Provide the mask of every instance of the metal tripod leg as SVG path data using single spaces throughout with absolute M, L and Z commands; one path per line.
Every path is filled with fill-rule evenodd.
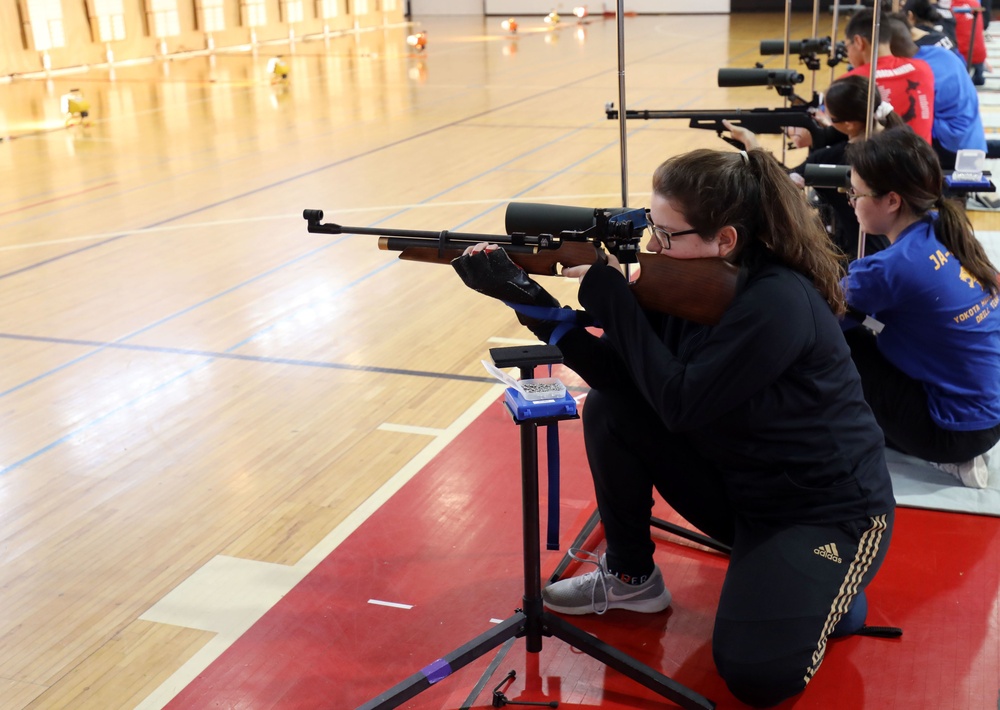
M 724 544 L 713 538 L 670 522 L 654 517 L 651 517 L 651 526 L 669 533 L 723 553 L 728 555 L 731 551 L 730 546 Z
M 687 710 L 715 710 L 715 703 L 685 686 L 641 663 L 624 653 L 554 615 L 544 611 L 544 617 L 550 634 L 615 670 L 661 695 Z
M 581 548 L 600 522 L 600 516 L 599 512 L 596 508 L 586 522 L 581 530 L 571 544 L 568 549 Z M 548 580 L 550 584 L 561 579 L 566 570 L 574 559 L 567 552 L 560 561 Z
M 537 426 L 576 416 L 563 416 L 513 421 L 520 426 L 524 571 L 523 609 L 499 625 L 425 667 L 405 680 L 364 704 L 357 710 L 387 710 L 398 706 L 511 638 L 525 638 L 527 653 L 541 652 L 543 636 L 554 636 L 688 710 L 714 710 L 713 702 L 543 609 L 541 594 Z M 554 346 L 491 349 L 491 354 L 498 367 L 520 366 L 522 379 L 530 379 L 536 366 L 561 362 L 561 354 Z
M 651 526 L 725 554 L 731 553 L 731 548 L 715 539 L 697 532 L 653 516 L 651 520 Z M 599 511 L 595 509 L 578 534 L 570 544 L 568 548 L 580 548 L 591 535 L 601 521 Z M 573 560 L 567 552 L 563 557 L 548 579 L 549 584 L 559 581 Z
M 499 646 L 507 640 L 524 634 L 527 617 L 523 612 L 519 612 L 495 628 L 477 637 L 416 673 L 357 708 L 357 710 L 384 710 L 397 707 L 444 678 Z

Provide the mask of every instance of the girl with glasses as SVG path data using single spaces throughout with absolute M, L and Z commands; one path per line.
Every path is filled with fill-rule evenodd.
M 867 117 L 869 80 L 861 76 L 847 76 L 832 82 L 824 97 L 825 112 L 818 115 L 818 120 L 828 121 L 834 130 L 833 135 L 840 135 L 840 140 L 833 140 L 823 147 L 812 149 L 804 163 L 790 169 L 790 175 L 797 185 L 804 186 L 803 175 L 808 164 L 847 165 L 845 154 L 848 144 L 864 139 Z M 820 203 L 820 213 L 835 245 L 844 255 L 845 261 L 853 260 L 857 255 L 859 234 L 859 225 L 849 198 L 839 189 L 831 187 L 815 187 L 814 191 Z M 902 120 L 882 98 L 876 87 L 875 104 L 875 131 L 906 125 Z M 742 127 L 726 124 L 735 138 L 751 148 L 759 145 L 755 135 Z M 868 234 L 866 238 L 866 254 L 872 254 L 888 246 L 888 241 L 882 234 Z
M 952 201 L 942 198 L 942 174 L 937 156 L 925 142 L 906 129 L 891 129 L 848 147 L 857 218 L 866 231 L 884 233 L 892 244 L 886 250 L 853 262 L 843 282 L 848 305 L 885 324 L 878 336 L 862 326 L 845 332 L 867 399 L 885 435 L 887 444 L 900 451 L 936 463 L 969 487 L 986 487 L 989 475 L 983 455 L 1000 440 L 1000 321 L 997 272 L 977 240 L 965 212 Z
M 833 127 L 847 139 L 812 151 L 802 165 L 793 168 L 793 172 L 801 174 L 807 164 L 848 165 L 845 155 L 848 145 L 864 139 L 867 119 L 869 80 L 860 76 L 847 76 L 832 82 L 824 98 L 826 113 Z M 853 209 L 845 195 L 836 188 L 817 187 L 814 192 L 829 212 L 827 222 L 831 228 L 831 237 L 848 261 L 855 259 L 858 251 L 859 225 Z M 885 128 L 905 126 L 904 122 L 882 98 L 877 88 L 874 99 L 875 113 L 874 129 L 877 133 Z M 888 241 L 882 234 L 874 233 L 866 236 L 866 254 L 872 254 L 888 246 Z
M 562 274 L 580 279 L 579 301 L 604 329 L 600 337 L 581 327 L 572 328 L 557 341 L 565 362 L 591 385 L 583 410 L 585 444 L 607 543 L 606 555 L 592 556 L 594 571 L 554 583 L 543 591 L 544 604 L 555 612 L 577 615 L 620 609 L 643 613 L 661 613 L 672 601 L 666 583 L 672 571 L 656 566 L 650 524 L 654 490 L 695 527 L 733 548 L 715 620 L 712 648 L 717 669 L 737 699 L 757 707 L 769 707 L 801 692 L 822 662 L 830 637 L 859 632 L 867 615 L 864 591 L 882 562 L 891 536 L 894 506 L 881 433 L 864 398 L 837 316 L 844 311 L 839 260 L 817 216 L 771 153 L 698 150 L 669 159 L 655 170 L 649 216 L 654 230 L 646 249 L 676 259 L 720 258 L 740 266 L 741 284 L 718 324 L 707 326 L 641 308 L 612 255 L 592 265 L 565 269 Z M 499 251 L 480 244 L 455 261 L 459 273 L 475 272 Z M 536 283 L 521 279 L 522 293 L 535 288 L 535 303 L 555 303 Z M 535 321 L 530 328 L 548 342 L 554 325 Z M 494 292 L 487 279 L 465 280 L 479 292 Z

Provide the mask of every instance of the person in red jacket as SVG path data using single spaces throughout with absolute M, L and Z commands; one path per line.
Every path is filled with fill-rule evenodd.
M 956 38 L 959 50 L 962 56 L 966 61 L 972 73 L 973 84 L 980 86 L 985 84 L 984 72 L 987 55 L 985 44 L 984 21 L 984 15 L 979 0 L 953 0 L 952 5 L 956 23 Z
M 876 49 L 876 83 L 883 99 L 891 104 L 893 109 L 914 132 L 930 143 L 934 113 L 934 83 L 933 72 L 927 63 L 918 59 L 893 56 L 891 50 L 891 25 L 887 22 L 881 22 Z M 845 76 L 858 75 L 865 77 L 870 76 L 870 59 L 872 55 L 872 10 L 864 10 L 853 15 L 847 25 L 844 35 L 848 59 L 853 67 Z

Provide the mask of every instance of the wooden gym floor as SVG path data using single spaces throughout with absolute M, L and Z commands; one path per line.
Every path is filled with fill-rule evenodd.
M 429 47 L 417 55 L 406 46 L 404 27 L 249 51 L 116 67 L 0 85 L 0 431 L 0 709 L 162 707 L 326 557 L 496 399 L 496 388 L 479 363 L 490 347 L 527 338 L 507 310 L 465 289 L 446 267 L 405 264 L 376 248 L 374 237 L 307 234 L 301 209 L 324 209 L 327 220 L 349 225 L 501 233 L 504 206 L 512 200 L 615 207 L 623 200 L 618 124 L 605 118 L 604 103 L 618 100 L 617 33 L 613 19 L 549 28 L 528 17 L 516 37 L 505 35 L 497 20 L 443 18 L 425 22 Z M 764 87 L 721 89 L 714 85 L 718 67 L 754 65 L 760 38 L 781 37 L 782 16 L 657 16 L 626 19 L 628 105 L 651 108 L 778 107 L 780 99 Z M 662 158 L 697 146 L 726 148 L 712 133 L 689 130 L 682 121 L 628 124 L 629 203 L 647 204 L 649 175 Z M 58 97 L 73 87 L 81 89 L 93 109 L 90 124 L 64 128 Z M 273 54 L 284 54 L 292 69 L 289 84 L 271 85 L 263 67 Z M 204 617 L 183 623 L 171 603 L 194 588 Z M 485 459 L 512 440 L 485 432 L 474 450 Z M 468 505 L 468 492 L 443 489 L 435 500 L 456 512 Z M 297 707 L 341 707 L 332 696 L 287 701 Z M 573 283 L 545 284 L 564 303 L 574 303 Z M 406 551 L 426 543 L 402 528 L 396 543 Z M 811 34 L 811 17 L 794 17 L 793 39 Z M 272 707 L 245 695 L 220 707 Z M 459 538 L 441 557 L 475 555 Z M 982 229 L 996 229 L 988 215 L 973 215 Z M 520 584 L 516 565 L 503 583 Z M 586 485 L 565 495 L 587 498 Z

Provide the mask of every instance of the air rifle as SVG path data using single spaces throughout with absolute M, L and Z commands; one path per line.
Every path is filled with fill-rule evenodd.
M 303 213 L 309 233 L 377 235 L 379 249 L 399 252 L 402 260 L 448 265 L 470 246 L 484 241 L 500 245 L 515 263 L 531 275 L 558 276 L 561 267 L 595 264 L 600 250 L 607 248 L 622 263 L 639 263 L 640 275 L 630 283 L 639 304 L 649 310 L 673 315 L 702 324 L 716 324 L 736 293 L 739 268 L 720 258 L 676 259 L 660 254 L 640 253 L 640 241 L 646 224 L 645 209 L 599 209 L 525 203 L 509 203 L 506 215 L 507 235 L 354 227 L 322 222 L 322 210 L 306 209 Z
M 847 59 L 846 50 L 846 45 L 844 41 L 832 42 L 830 37 L 817 37 L 788 42 L 788 53 L 799 55 L 800 60 L 809 69 L 816 72 L 820 67 L 820 61 L 818 55 L 828 55 L 826 65 L 833 67 Z M 785 51 L 785 41 L 780 39 L 760 41 L 760 55 L 783 55 Z
M 722 134 L 728 130 L 721 121 L 726 120 L 735 125 L 744 127 L 756 134 L 784 134 L 786 128 L 799 127 L 807 129 L 813 137 L 815 144 L 821 144 L 818 132 L 822 129 L 812 114 L 813 105 L 809 103 L 781 109 L 756 108 L 752 109 L 706 110 L 675 111 L 671 110 L 637 110 L 627 109 L 625 113 L 626 119 L 641 119 L 645 120 L 660 119 L 688 120 L 691 128 L 717 131 L 717 135 L 728 143 L 740 149 L 744 148 L 743 143 Z M 607 119 L 618 119 L 619 113 L 612 103 L 607 103 L 606 108 Z
M 820 127 L 812 116 L 819 103 L 819 96 L 815 94 L 809 102 L 794 93 L 793 87 L 804 80 L 804 75 L 792 69 L 769 69 L 759 64 L 754 68 L 719 68 L 717 82 L 720 87 L 767 86 L 793 102 L 791 107 L 780 109 L 755 108 L 751 109 L 675 111 L 673 110 L 625 110 L 625 119 L 665 119 L 688 120 L 691 128 L 714 130 L 720 138 L 740 149 L 745 148 L 741 142 L 722 134 L 728 130 L 721 121 L 725 120 L 759 134 L 784 134 L 786 128 L 799 127 L 807 129 L 814 138 L 814 144 L 822 144 L 817 140 Z M 615 120 L 619 119 L 619 112 L 610 101 L 605 106 L 606 118 Z

